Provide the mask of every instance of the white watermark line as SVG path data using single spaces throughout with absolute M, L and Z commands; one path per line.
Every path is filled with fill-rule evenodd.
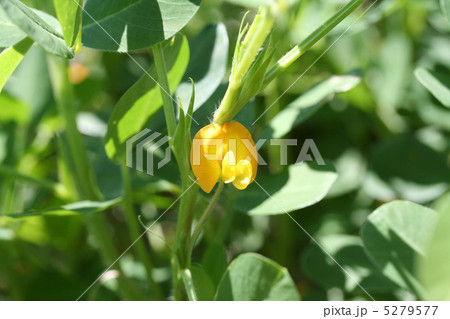
M 182 108 L 173 96 L 168 92 L 145 70 L 132 55 L 130 55 L 127 51 L 123 50 L 123 54 L 124 52 L 137 66 L 159 86 L 161 90 L 171 98 L 180 109 L 182 112 Z M 102 31 L 116 43 L 120 49 L 123 49 L 121 45 L 100 25 L 98 21 L 93 18 L 83 7 L 83 6 L 76 1 L 77 0 L 73 0 L 88 17 L 94 21 L 94 23 L 98 25 Z M 191 115 L 187 114 L 198 126 L 199 124 Z
M 77 301 L 78 301 L 106 274 L 117 262 L 118 261 L 135 245 L 137 241 L 141 239 L 158 220 L 163 217 L 168 210 L 179 200 L 180 200 L 183 195 L 195 184 L 197 183 L 198 179 L 197 179 L 185 190 L 177 198 L 152 224 L 146 228 L 144 232 L 126 249 L 122 253 L 110 266 L 105 269 L 102 273 L 76 300 Z
M 368 297 L 374 301 L 376 301 L 368 291 L 363 287 L 361 285 L 356 279 L 352 277 L 344 267 L 340 265 L 337 261 L 313 236 L 303 227 L 281 206 L 277 200 L 273 197 L 254 179 L 252 180 L 265 192 L 267 196 L 275 202 L 279 208 L 291 218 L 300 228 L 322 251 L 336 263 L 347 276 L 357 284 Z
M 375 0 L 361 15 L 357 17 L 347 29 L 328 47 L 310 66 L 291 84 L 268 108 L 267 107 L 264 111 L 252 124 L 253 126 L 271 107 L 281 99 L 281 97 L 285 95 L 287 91 L 291 89 L 291 87 L 301 79 L 319 60 L 338 42 L 359 20 L 379 1 Z

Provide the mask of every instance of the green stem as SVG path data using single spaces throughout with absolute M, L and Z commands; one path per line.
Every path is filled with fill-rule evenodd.
M 59 184 L 46 180 L 19 172 L 15 169 L 12 167 L 5 165 L 0 165 L 0 174 L 3 175 L 12 177 L 26 181 L 38 185 L 44 189 L 48 190 L 49 191 L 60 198 L 62 195 L 58 187 Z
M 195 287 L 193 282 L 191 273 L 189 269 L 182 269 L 181 272 L 181 276 L 183 280 L 189 300 L 192 301 L 197 301 L 198 299 L 196 294 Z
M 190 251 L 192 250 L 196 241 L 202 230 L 204 225 L 220 195 L 224 187 L 224 184 L 222 180 L 219 183 L 218 187 L 213 197 L 205 210 L 202 214 L 191 237 L 189 247 L 190 247 Z
M 175 132 L 176 126 L 176 119 L 174 109 L 173 100 L 172 100 L 170 88 L 167 76 L 166 63 L 165 65 L 164 55 L 161 43 L 160 43 L 153 46 L 152 49 L 157 76 L 157 80 L 160 87 L 163 102 L 163 106 L 168 132 L 169 137 L 173 137 Z
M 133 206 L 133 200 L 131 184 L 129 170 L 127 166 L 122 166 L 122 174 L 124 182 L 124 197 L 123 204 L 129 230 L 133 239 L 139 238 L 142 232 L 140 229 L 138 221 Z M 159 286 L 155 281 L 153 277 L 153 267 L 150 259 L 149 252 L 146 247 L 144 242 L 140 238 L 135 244 L 134 248 L 145 268 L 148 282 L 151 290 L 156 300 L 164 300 L 164 296 Z
M 182 178 L 182 182 L 183 198 L 181 196 L 175 238 L 173 249 L 172 263 L 173 285 L 175 300 L 183 300 L 184 296 L 182 280 L 180 272 L 184 269 L 188 269 L 190 266 L 189 241 L 191 236 L 192 224 L 194 216 L 194 211 L 198 190 L 198 185 L 192 185 L 193 182 L 188 178 Z
M 189 158 L 177 158 L 177 163 L 179 168 L 182 181 L 181 190 L 183 195 L 180 200 L 176 232 L 172 255 L 172 276 L 175 301 L 184 299 L 184 295 L 182 271 L 189 268 L 190 264 L 190 257 L 188 254 L 188 245 L 191 233 L 195 202 L 198 190 L 198 186 L 193 184 L 192 175 L 181 168 L 186 166 L 184 161 L 189 161 Z M 157 76 L 160 87 L 163 100 L 165 118 L 169 136 L 173 138 L 176 128 L 176 122 L 172 97 L 167 94 L 170 90 L 164 58 L 161 44 L 156 44 L 152 49 Z
M 316 43 L 326 35 L 366 0 L 351 0 L 348 4 L 343 7 L 333 16 L 323 24 L 320 26 L 304 40 L 279 59 L 276 64 L 271 67 L 266 74 L 263 87 L 264 87 L 274 79 L 278 75 L 286 69 L 302 55 Z
M 94 175 L 88 161 L 86 150 L 81 135 L 78 130 L 76 122 L 76 110 L 73 102 L 74 98 L 73 89 L 68 79 L 68 64 L 66 60 L 53 56 L 49 56 L 49 66 L 54 95 L 57 102 L 58 111 L 61 115 L 67 138 L 69 151 L 72 156 L 75 171 L 73 173 L 78 194 L 84 199 L 97 200 L 101 197 L 95 185 Z
M 62 151 L 67 153 L 65 157 L 67 161 L 73 162 L 73 171 L 70 176 L 76 186 L 77 193 L 74 197 L 79 200 L 87 199 L 90 200 L 100 200 L 101 196 L 96 188 L 96 184 L 93 173 L 89 164 L 85 147 L 80 133 L 77 128 L 73 89 L 68 79 L 68 61 L 54 56 L 48 56 L 50 76 L 54 94 L 57 104 L 58 110 L 61 116 L 67 137 L 68 143 L 67 149 Z M 103 214 L 83 214 L 84 221 L 89 229 L 98 241 L 102 257 L 104 261 L 108 266 L 114 263 L 118 255 L 109 229 Z M 125 299 L 130 300 L 143 299 L 129 280 L 120 270 L 120 265 L 115 266 L 120 272 L 120 276 L 118 277 L 119 291 Z

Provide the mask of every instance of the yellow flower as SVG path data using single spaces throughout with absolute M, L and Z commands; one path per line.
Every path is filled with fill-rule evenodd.
M 190 156 L 191 167 L 195 175 L 202 190 L 209 194 L 220 177 L 226 183 L 232 183 L 237 189 L 244 189 L 253 181 L 256 176 L 257 170 L 257 154 L 254 142 L 249 132 L 243 125 L 238 122 L 227 122 L 222 125 L 215 123 L 206 126 L 199 130 L 195 136 L 192 145 Z

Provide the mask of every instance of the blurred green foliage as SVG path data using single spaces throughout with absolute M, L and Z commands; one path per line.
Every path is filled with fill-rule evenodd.
M 450 25 L 448 1 L 422 0 L 382 0 L 368 1 L 312 48 L 243 108 L 236 119 L 251 130 L 254 138 L 294 138 L 301 142 L 288 148 L 288 168 L 280 164 L 280 148 L 267 143 L 259 150 L 269 166 L 260 166 L 257 179 L 275 198 L 274 202 L 254 184 L 243 193 L 227 187 L 193 252 L 192 278 L 199 299 L 233 299 L 372 300 L 400 300 L 435 299 L 448 300 L 449 268 L 434 261 L 450 248 L 449 224 L 450 144 Z M 0 147 L 0 300 L 76 300 L 101 275 L 103 276 L 81 298 L 88 300 L 124 300 L 123 286 L 140 292 L 136 299 L 168 299 L 172 296 L 170 258 L 177 220 L 177 205 L 172 204 L 180 194 L 178 168 L 173 161 L 151 176 L 131 170 L 131 219 L 141 221 L 133 232 L 123 197 L 127 180 L 120 165 L 109 158 L 124 160 L 124 140 L 145 127 L 166 133 L 161 95 L 145 72 L 154 75 L 153 58 L 145 48 L 180 32 L 173 41 L 164 42 L 171 87 L 187 110 L 190 93 L 189 76 L 195 80 L 196 96 L 191 135 L 210 121 L 225 92 L 234 47 L 243 15 L 248 10 L 247 21 L 255 15 L 255 6 L 273 1 L 208 0 L 192 1 L 183 9 L 173 9 L 178 1 L 169 1 L 158 18 L 152 10 L 133 30 L 103 19 L 100 27 L 84 16 L 81 42 L 84 46 L 71 62 L 68 70 L 77 126 L 88 154 L 86 160 L 96 185 L 84 185 L 93 198 L 80 198 L 69 156 L 64 157 L 67 136 L 55 87 L 51 53 L 70 58 L 80 35 L 64 23 L 80 23 L 57 13 L 65 1 L 46 1 L 0 1 Z M 276 59 L 301 41 L 348 1 L 289 0 L 284 1 L 289 8 L 278 17 L 269 44 Z M 294 165 L 305 139 L 313 139 L 328 166 Z M 90 227 L 100 215 L 105 221 L 104 234 L 116 251 L 105 258 L 101 253 L 101 239 Z M 131 1 L 113 1 L 126 19 L 143 11 Z M 173 22 L 144 37 L 140 36 L 154 19 Z M 89 0 L 86 6 L 95 18 L 102 15 L 98 1 Z M 148 226 L 148 232 L 140 239 L 142 250 L 127 249 Z M 198 211 L 205 207 L 210 197 L 202 193 L 198 197 Z M 101 26 L 114 28 L 112 40 L 101 32 Z M 116 266 L 103 273 L 115 258 L 126 251 Z M 148 284 L 148 269 L 156 282 Z M 141 256 L 148 254 L 151 266 Z M 241 276 L 249 280 L 242 286 Z

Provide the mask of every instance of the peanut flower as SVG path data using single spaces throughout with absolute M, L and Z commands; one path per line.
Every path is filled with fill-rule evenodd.
M 190 156 L 191 166 L 200 186 L 205 193 L 210 193 L 214 186 L 220 178 L 226 183 L 232 183 L 237 188 L 241 190 L 246 188 L 253 181 L 256 176 L 257 170 L 257 154 L 254 142 L 249 131 L 237 121 L 224 123 L 223 125 L 215 123 L 209 124 L 198 131 L 193 140 Z

